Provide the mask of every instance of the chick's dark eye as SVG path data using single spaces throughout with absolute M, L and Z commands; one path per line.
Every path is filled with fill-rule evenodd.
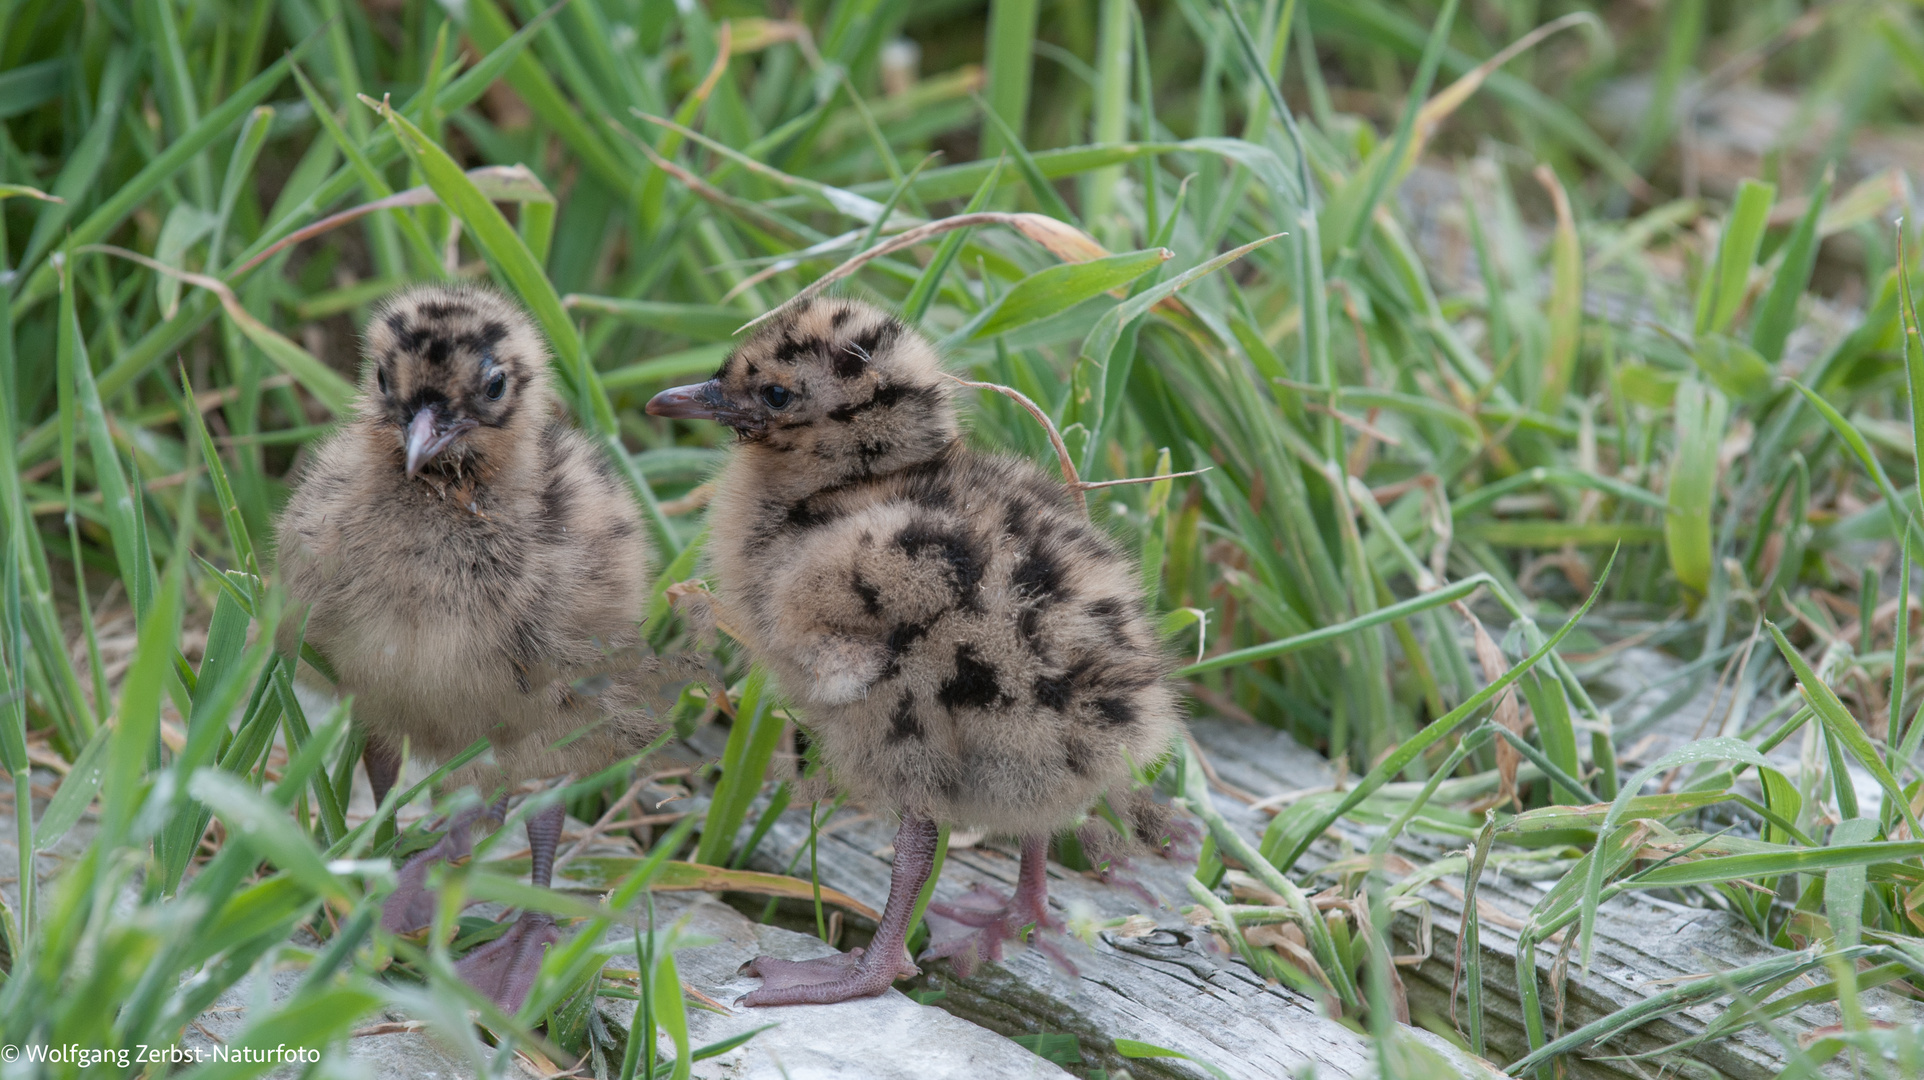
M 377 369 L 377 383 L 380 393 L 386 395 L 389 391 L 389 385 L 387 376 L 384 370 Z
M 492 401 L 500 400 L 505 390 L 505 374 L 501 372 L 496 372 L 486 385 L 485 390 L 486 397 Z
M 764 388 L 761 393 L 762 400 L 771 408 L 780 409 L 786 406 L 792 400 L 792 392 L 785 387 L 777 385 L 771 385 Z

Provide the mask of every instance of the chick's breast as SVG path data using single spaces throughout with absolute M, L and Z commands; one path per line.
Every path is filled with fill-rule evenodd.
M 725 610 L 800 709 L 837 782 L 857 798 L 979 828 L 1028 835 L 1066 823 L 1127 774 L 1131 762 L 1147 766 L 1164 752 L 1178 721 L 1178 702 L 1165 680 L 1169 665 L 1144 611 L 1134 568 L 1071 502 L 1065 489 L 1025 462 L 972 454 L 959 446 L 926 464 L 784 504 L 724 482 L 716 507 L 714 566 Z
M 540 437 L 539 483 L 436 493 L 417 480 L 398 478 L 368 451 L 377 438 L 349 429 L 323 447 L 290 501 L 281 523 L 279 566 L 295 607 L 281 629 L 284 650 L 305 621 L 305 637 L 331 662 L 369 735 L 397 748 L 405 738 L 417 755 L 444 760 L 483 736 L 493 742 L 496 772 L 512 779 L 599 767 L 640 746 L 658 727 L 628 716 L 642 705 L 621 650 L 636 648 L 649 559 L 637 512 L 584 438 L 557 426 Z M 583 729 L 589 733 L 558 752 L 552 745 Z M 456 783 L 481 778 L 464 772 Z

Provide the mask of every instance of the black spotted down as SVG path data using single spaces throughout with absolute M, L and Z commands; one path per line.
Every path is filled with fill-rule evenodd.
M 937 558 L 945 566 L 951 589 L 959 602 L 970 604 L 986 570 L 981 552 L 970 537 L 961 532 L 936 523 L 918 520 L 905 528 L 895 537 L 895 544 L 912 558 Z
M 974 647 L 966 642 L 958 645 L 955 652 L 956 673 L 943 682 L 937 693 L 937 700 L 951 711 L 961 708 L 987 708 L 1005 700 L 996 669 L 978 656 Z
M 1037 550 L 1031 552 L 1018 566 L 1011 578 L 1011 586 L 1021 597 L 1045 604 L 1060 599 L 1065 589 L 1063 570 L 1053 553 L 1046 550 Z
M 1072 687 L 1072 680 L 1065 676 L 1038 676 L 1033 684 L 1032 694 L 1037 704 L 1056 712 L 1062 712 L 1069 704 Z
M 928 635 L 933 622 L 902 622 L 895 625 L 887 634 L 885 648 L 888 659 L 880 677 L 885 681 L 899 674 L 902 657 L 915 643 Z
M 833 369 L 838 378 L 853 379 L 859 377 L 867 368 L 871 358 L 869 351 L 854 343 L 845 344 L 836 354 Z
M 878 616 L 882 613 L 881 594 L 879 587 L 863 579 L 858 572 L 853 581 L 852 587 L 861 600 L 866 614 L 873 616 Z
M 915 714 L 913 696 L 911 692 L 904 692 L 889 717 L 890 730 L 889 739 L 897 742 L 924 737 L 924 732 Z
M 823 349 L 823 343 L 817 339 L 785 337 L 772 355 L 778 363 L 792 364 L 805 355 L 816 353 Z
M 1071 823 L 1101 795 L 1164 755 L 1181 716 L 1160 643 L 1141 598 L 1141 573 L 1059 480 L 1029 462 L 974 452 L 965 444 L 935 353 L 915 330 L 874 308 L 826 296 L 805 309 L 780 312 L 743 344 L 721 374 L 719 394 L 749 410 L 764 386 L 779 383 L 796 391 L 796 401 L 779 411 L 726 420 L 739 436 L 710 508 L 709 554 L 720 609 L 792 700 L 834 782 L 856 800 L 1001 834 L 1031 835 Z

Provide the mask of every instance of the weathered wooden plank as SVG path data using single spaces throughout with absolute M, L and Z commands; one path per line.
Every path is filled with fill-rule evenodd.
M 1315 1061 L 1322 1076 L 1359 1076 L 1373 1071 L 1367 1042 L 1283 987 L 1267 986 L 1237 959 L 1212 955 L 1176 911 L 1189 902 L 1181 879 L 1190 869 L 1155 860 L 1136 868 L 1135 879 L 1157 902 L 1052 865 L 1052 901 L 1089 940 L 1071 948 L 1078 974 L 1070 978 L 1035 951 L 1022 952 L 963 981 L 939 964 L 924 977 L 927 987 L 944 991 L 943 1007 L 1002 1033 L 1069 1032 L 1079 1036 L 1084 1056 L 1111 1069 L 1125 1065 L 1136 1075 L 1201 1076 L 1202 1072 L 1176 1060 L 1123 1062 L 1108 1049 L 1117 1036 L 1173 1047 L 1240 1077 L 1274 1076 Z M 1542 998 L 1554 1015 L 1558 1002 L 1552 979 L 1564 976 L 1561 1031 L 1572 1029 L 1690 978 L 1780 954 L 1734 915 L 1633 895 L 1606 904 L 1590 972 L 1556 971 L 1557 945 L 1541 946 L 1536 962 Z M 1487 1044 L 1498 1061 L 1516 1060 L 1527 1050 L 1516 986 L 1517 925 L 1543 892 L 1537 884 L 1491 869 L 1480 887 L 1486 909 L 1481 938 Z M 1224 781 L 1261 797 L 1330 784 L 1326 762 L 1280 733 L 1207 717 L 1191 722 L 1198 743 Z M 822 835 L 818 859 L 824 882 L 877 905 L 886 897 L 892 824 L 850 810 Z M 1461 904 L 1455 880 L 1418 891 L 1433 911 L 1432 957 L 1403 975 L 1414 1009 L 1447 1018 Z M 1602 1056 L 1649 1051 L 1701 1033 L 1726 1007 L 1715 1001 L 1650 1023 L 1567 1063 L 1572 1076 L 1628 1080 L 1650 1071 L 1636 1063 L 1601 1060 Z M 1775 1077 L 1785 1065 L 1781 1045 L 1754 1029 L 1692 1050 L 1687 1059 L 1734 1079 Z M 1011 852 L 979 847 L 952 853 L 937 896 L 955 897 L 977 884 L 1012 889 L 1017 864 Z M 807 838 L 806 814 L 791 811 L 772 831 L 755 861 L 764 868 L 782 869 Z M 1787 1016 L 1779 1028 L 1793 1038 L 1840 1020 L 1835 1007 L 1818 1005 Z M 1313 871 L 1368 842 L 1359 832 L 1318 842 L 1302 867 Z M 1253 841 L 1268 817 L 1221 795 L 1218 808 Z M 1895 995 L 1874 991 L 1864 996 L 1871 1016 L 1909 1021 L 1914 1009 Z M 1444 846 L 1419 837 L 1399 841 L 1397 853 L 1419 864 L 1446 855 Z M 1149 915 L 1155 928 L 1137 938 L 1097 925 L 1131 914 Z M 1400 952 L 1414 952 L 1417 920 L 1406 914 L 1396 924 Z M 1479 1068 L 1472 1058 L 1452 1049 L 1452 1064 L 1468 1074 Z
M 1064 973 L 1036 950 L 1024 950 L 963 980 L 939 963 L 923 976 L 924 986 L 944 992 L 943 1009 L 1009 1035 L 1057 1032 L 1076 1034 L 1084 1060 L 1112 1071 L 1125 1067 L 1136 1077 L 1206 1077 L 1206 1071 L 1178 1059 L 1125 1060 L 1114 1052 L 1114 1039 L 1132 1039 L 1168 1047 L 1215 1066 L 1237 1080 L 1267 1080 L 1313 1067 L 1317 1076 L 1337 1080 L 1375 1075 L 1373 1051 L 1365 1037 L 1317 1013 L 1312 1002 L 1282 987 L 1267 984 L 1239 961 L 1211 954 L 1204 946 L 1206 936 L 1185 922 L 1178 909 L 1190 902 L 1182 881 L 1194 868 L 1152 859 L 1136 867 L 1133 877 L 1156 903 L 1134 891 L 1051 865 L 1051 904 L 1087 938 L 1065 943 L 1077 973 Z M 894 825 L 871 816 L 831 822 L 820 840 L 817 860 L 823 881 L 878 907 L 886 897 Z M 977 884 L 1012 891 L 1018 863 L 1012 853 L 984 847 L 952 851 L 937 891 L 938 898 L 955 899 Z M 806 812 L 790 812 L 776 825 L 753 861 L 758 868 L 782 870 L 807 839 Z M 1430 1033 L 1411 1031 L 1410 1040 L 1431 1050 L 1459 1077 L 1492 1076 L 1494 1072 Z M 1125 937 L 1126 928 L 1097 926 L 1132 915 L 1148 916 L 1155 926 Z
M 1586 977 L 1572 963 L 1566 975 L 1562 1030 L 1567 1032 L 1685 980 L 1781 954 L 1740 919 L 1726 912 L 1681 906 L 1634 893 L 1605 904 L 1598 923 L 1592 966 Z M 1322 759 L 1281 733 L 1214 718 L 1192 720 L 1192 732 L 1224 781 L 1263 797 L 1331 782 Z M 1501 1062 L 1514 1061 L 1527 1052 L 1516 983 L 1517 933 L 1513 926 L 1485 917 L 1480 930 L 1488 1047 Z M 1403 972 L 1413 1005 L 1446 1017 L 1462 906 L 1456 884 L 1429 886 L 1418 893 L 1434 910 L 1434 951 L 1430 961 Z M 1692 1050 L 1689 1057 L 1732 1079 L 1774 1077 L 1785 1067 L 1783 1048 L 1765 1032 L 1750 1030 Z M 1701 1033 L 1727 1007 L 1720 1000 L 1650 1023 L 1625 1034 L 1594 1054 L 1613 1055 L 1646 1052 Z M 1512 923 L 1520 923 L 1543 892 L 1535 884 L 1493 871 L 1485 873 L 1478 896 Z M 1567 1062 L 1572 1076 L 1629 1080 L 1652 1071 L 1632 1063 L 1574 1056 Z M 1834 1005 L 1803 1008 L 1780 1022 L 1780 1030 L 1795 1038 L 1841 1019 Z M 1863 996 L 1873 1018 L 1915 1022 L 1915 1008 L 1895 995 L 1875 990 Z M 1253 839 L 1267 822 L 1231 798 L 1217 797 L 1219 809 Z M 1542 1000 L 1554 1011 L 1552 984 L 1558 948 L 1549 944 L 1538 949 L 1537 964 Z M 1445 855 L 1444 847 L 1418 838 L 1398 842 L 1398 853 L 1420 864 Z M 1337 844 L 1326 839 L 1311 849 L 1302 866 L 1311 870 L 1344 853 Z M 1394 930 L 1406 943 L 1414 943 L 1415 918 L 1400 916 Z
M 733 1008 L 726 1015 L 692 1005 L 688 1012 L 691 1044 L 697 1048 L 774 1024 L 740 1047 L 693 1065 L 695 1077 L 734 1080 L 978 1080 L 985 1077 L 1067 1080 L 1068 1073 L 1012 1041 L 940 1009 L 918 1004 L 897 990 L 876 997 L 826 1006 Z M 755 978 L 738 974 L 741 966 L 761 953 L 800 961 L 833 951 L 814 937 L 773 926 L 759 925 L 707 894 L 669 894 L 656 898 L 657 926 L 681 922 L 688 932 L 708 940 L 675 955 L 682 980 L 727 1006 L 759 984 Z M 624 1034 L 631 1026 L 636 1004 L 604 998 L 603 1013 Z M 610 932 L 610 944 L 619 948 L 632 940 L 632 929 Z M 631 954 L 613 965 L 634 967 Z M 661 1041 L 665 1055 L 674 1051 L 665 1035 Z

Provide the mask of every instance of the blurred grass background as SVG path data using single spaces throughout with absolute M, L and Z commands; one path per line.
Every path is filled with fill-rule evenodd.
M 358 740 L 345 713 L 307 717 L 271 641 L 273 520 L 305 448 L 350 406 L 359 323 L 378 296 L 418 278 L 491 277 L 524 299 L 553 341 L 567 408 L 621 462 L 653 524 L 669 584 L 697 572 L 704 479 L 723 453 L 720 433 L 644 417 L 649 394 L 717 366 L 736 330 L 852 256 L 922 223 L 965 212 L 1019 213 L 870 259 L 837 287 L 898 309 L 942 343 L 956 372 L 1018 389 L 1047 409 L 1088 481 L 1207 468 L 1199 477 L 1092 491 L 1090 511 L 1137 550 L 1198 709 L 1283 728 L 1362 780 L 1279 815 L 1255 860 L 1279 876 L 1337 816 L 1469 840 L 1491 808 L 1508 831 L 1554 804 L 1617 802 L 1573 835 L 1569 873 L 1532 922 L 1542 938 L 1575 921 L 1585 950 L 1603 897 L 1629 887 L 1738 911 L 1768 939 L 1831 957 L 1829 993 L 1852 1000 L 1851 961 L 1916 982 L 1924 957 L 1909 568 L 1923 430 L 1908 403 L 1924 368 L 1912 307 L 1913 171 L 1924 163 L 1924 13 L 1899 0 L 1394 3 L 1378 0 L 813 0 L 799 2 L 259 0 L 0 0 L 0 509 L 6 524 L 2 764 L 13 779 L 17 853 L 50 849 L 85 819 L 88 840 L 49 877 L 22 856 L 6 926 L 0 1029 L 9 1040 L 163 1042 L 256 964 L 305 964 L 306 982 L 259 1030 L 331 1045 L 382 1002 L 459 1015 L 446 951 L 378 940 L 369 913 L 394 830 L 344 815 Z M 750 823 L 788 714 L 736 668 L 710 814 L 646 845 L 621 887 L 633 898 L 676 856 L 739 867 L 766 830 Z M 597 962 L 586 944 L 557 959 L 522 1019 L 488 1018 L 529 1047 L 528 1022 L 576 1050 Z M 1710 686 L 1720 706 L 1681 783 L 1644 797 L 1638 740 Z M 1629 649 L 1662 649 L 1678 662 L 1655 707 L 1619 716 L 1591 690 Z M 1641 822 L 1737 830 L 1655 877 L 1620 841 Z M 971 439 L 1050 461 L 1047 436 L 1015 403 L 987 392 L 973 402 Z M 679 1011 L 670 939 L 647 939 L 638 984 L 650 1010 Z M 1372 1015 L 1359 964 L 1311 932 L 1334 1001 Z M 626 766 L 568 788 L 575 816 L 593 821 L 631 784 Z M 1805 1062 L 1910 1038 L 1858 1022 L 1808 1050 Z M 662 600 L 649 613 L 657 646 L 686 644 Z M 1755 757 L 1796 737 L 1805 768 Z M 406 979 L 373 977 L 396 948 Z M 1215 829 L 1200 874 L 1221 875 Z

